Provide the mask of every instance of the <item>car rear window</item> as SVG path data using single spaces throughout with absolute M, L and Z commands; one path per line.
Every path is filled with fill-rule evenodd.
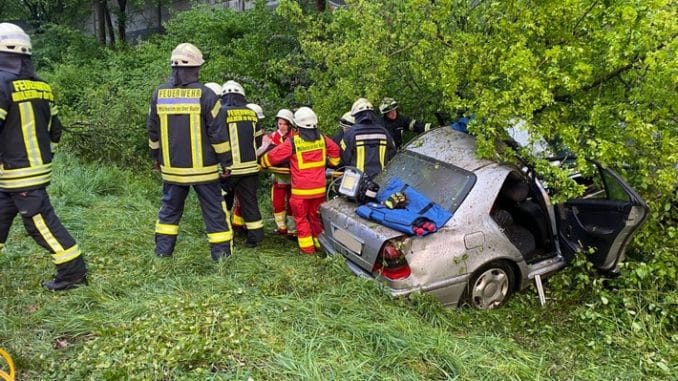
M 398 178 L 432 200 L 451 212 L 456 211 L 477 180 L 473 173 L 449 164 L 409 151 L 401 151 L 389 162 L 384 170 L 379 174 L 375 180 L 379 185 L 384 185 L 392 178 Z

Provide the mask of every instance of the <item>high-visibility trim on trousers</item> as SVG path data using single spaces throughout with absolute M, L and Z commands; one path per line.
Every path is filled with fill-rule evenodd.
M 264 224 L 262 220 L 258 220 L 258 221 L 249 222 L 245 222 L 245 225 L 248 230 L 259 229 L 260 229 L 264 227 Z
M 274 213 L 274 217 L 276 224 L 279 229 L 286 229 L 286 223 L 287 211 L 282 211 L 284 212 Z
M 52 254 L 53 261 L 56 265 L 68 262 L 80 256 L 81 254 L 80 250 L 77 244 L 72 247 L 66 250 L 58 252 Z
M 223 232 L 219 232 L 209 233 L 207 234 L 209 243 L 221 243 L 231 241 L 233 237 L 233 235 L 231 231 L 227 231 Z
M 41 214 L 37 214 L 32 217 L 33 222 L 36 228 L 42 237 L 52 250 L 55 253 L 59 253 L 64 251 L 64 249 L 50 230 Z
M 237 214 L 235 214 L 239 212 L 235 211 L 234 212 L 231 216 L 233 225 L 241 227 L 241 226 L 245 225 L 245 221 L 243 217 Z
M 20 215 L 27 233 L 42 247 L 50 252 L 56 265 L 63 265 L 73 261 L 81 256 L 80 250 L 72 236 L 61 223 L 52 206 L 45 188 L 39 188 L 20 192 L 5 192 L 0 190 L 0 241 L 4 246 L 13 220 L 16 216 Z M 80 273 L 86 272 L 84 261 L 80 260 L 79 264 L 71 268 Z M 65 271 L 63 267 L 61 269 L 57 268 L 58 273 Z
M 315 248 L 313 238 L 312 236 L 308 236 L 302 237 L 303 236 L 298 236 L 298 244 L 301 249 L 307 249 L 311 248 L 313 249 Z
M 159 223 L 159 219 L 156 223 L 155 229 L 155 233 L 169 235 L 178 235 L 179 231 L 179 226 L 177 225 Z

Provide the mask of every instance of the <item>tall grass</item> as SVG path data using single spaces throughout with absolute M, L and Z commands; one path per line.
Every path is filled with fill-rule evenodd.
M 0 346 L 12 353 L 17 363 L 21 380 L 381 380 L 521 380 L 574 379 L 609 380 L 667 379 L 676 377 L 676 333 L 653 330 L 653 322 L 644 322 L 640 330 L 628 324 L 622 316 L 601 314 L 593 309 L 586 293 L 576 292 L 540 308 L 532 290 L 516 295 L 503 310 L 485 312 L 444 308 L 426 294 L 404 299 L 392 299 L 378 284 L 351 275 L 339 257 L 319 258 L 300 256 L 294 243 L 271 234 L 258 249 L 245 248 L 241 236 L 236 238 L 237 252 L 225 263 L 213 264 L 195 196 L 189 197 L 174 257 L 165 260 L 153 256 L 153 226 L 160 200 L 160 183 L 155 174 L 136 175 L 114 168 L 81 163 L 69 155 L 58 156 L 54 183 L 49 189 L 58 214 L 82 247 L 91 270 L 90 285 L 64 293 L 48 293 L 38 285 L 54 271 L 46 254 L 26 236 L 19 220 L 11 231 L 7 253 L 0 257 Z M 268 231 L 274 227 L 266 197 L 261 197 Z M 596 320 L 582 318 L 588 310 Z

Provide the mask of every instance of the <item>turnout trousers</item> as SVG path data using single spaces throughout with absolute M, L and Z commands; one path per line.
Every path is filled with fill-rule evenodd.
M 185 200 L 191 187 L 193 187 L 197 194 L 207 232 L 208 240 L 211 247 L 211 257 L 216 261 L 231 255 L 232 232 L 229 225 L 226 204 L 221 195 L 221 189 L 218 182 L 204 184 L 182 185 L 163 183 L 163 190 L 162 205 L 158 215 L 155 230 L 156 254 L 160 256 L 171 256 L 174 250 L 179 230 L 179 223 L 184 211 Z
M 297 228 L 297 240 L 301 251 L 306 254 L 315 254 L 317 249 L 321 248 L 317 237 L 322 233 L 323 229 L 320 218 L 319 211 L 319 207 L 325 200 L 324 196 L 313 198 L 302 198 L 292 195 L 289 202 Z
M 87 270 L 79 248 L 74 239 L 62 224 L 56 214 L 50 202 L 48 194 L 44 188 L 20 192 L 7 192 L 0 190 L 0 251 L 3 250 L 13 221 L 17 214 L 21 215 L 24 226 L 28 234 L 41 246 L 50 252 L 57 269 L 57 280 L 69 281 L 81 278 L 86 274 Z
M 290 213 L 289 199 L 291 195 L 291 184 L 287 183 L 279 183 L 274 180 L 272 185 L 271 194 L 272 206 L 278 233 L 286 233 L 288 229 L 287 224 L 287 216 L 289 211 Z
M 251 245 L 255 245 L 261 242 L 264 238 L 263 223 L 258 203 L 257 193 L 259 185 L 259 173 L 230 176 L 224 180 L 222 187 L 228 192 L 230 192 L 234 195 L 236 200 L 234 210 L 233 223 L 242 226 L 242 221 L 247 231 L 247 244 Z M 229 197 L 227 192 L 225 197 Z

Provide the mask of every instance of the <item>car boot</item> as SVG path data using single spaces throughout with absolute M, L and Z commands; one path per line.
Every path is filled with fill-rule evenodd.
M 51 291 L 62 291 L 77 287 L 81 285 L 87 285 L 87 270 L 86 265 L 81 255 L 71 261 L 57 265 L 57 273 L 53 280 L 46 281 L 42 282 L 43 287 Z

